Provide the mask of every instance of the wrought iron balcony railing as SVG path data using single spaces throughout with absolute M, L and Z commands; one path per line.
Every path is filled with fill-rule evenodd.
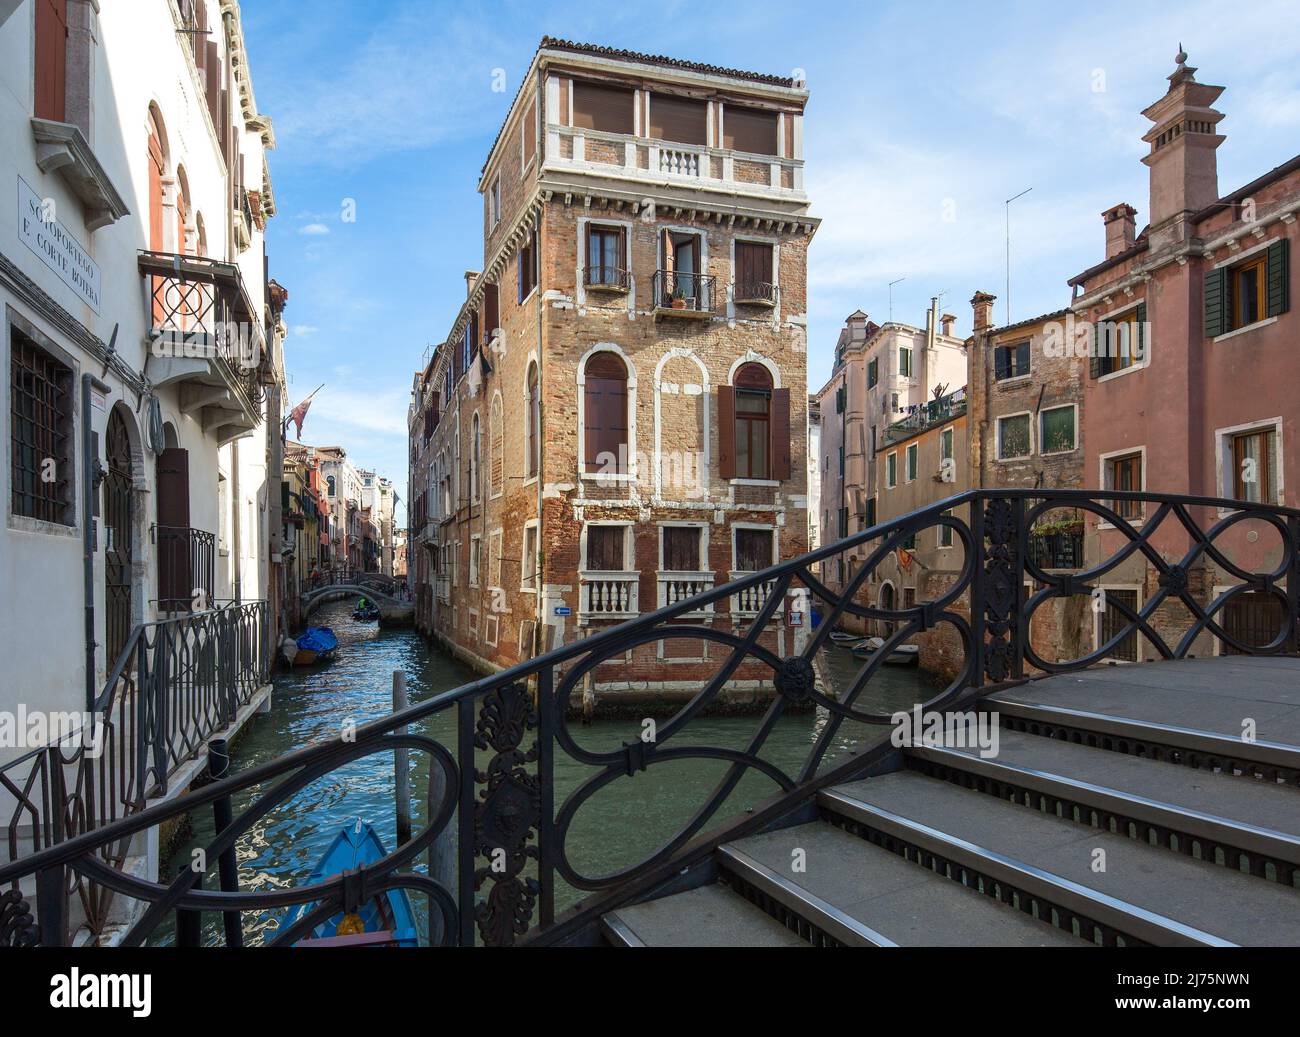
M 779 286 L 770 282 L 754 281 L 752 282 L 737 282 L 734 287 L 733 300 L 737 305 L 750 305 L 770 307 L 775 306 L 779 300 Z
M 653 280 L 653 299 L 657 313 L 666 316 L 672 315 L 696 317 L 712 315 L 714 311 L 714 289 L 716 279 L 710 275 L 664 270 L 658 270 Z
M 628 290 L 630 283 L 630 274 L 628 270 L 609 266 L 586 266 L 584 274 L 584 283 L 587 288 L 623 292 Z
M 983 489 L 962 494 L 560 647 L 357 728 L 348 739 L 312 745 L 213 782 L 183 797 L 103 825 L 100 817 L 58 830 L 19 860 L 0 865 L 0 884 L 13 900 L 0 944 L 64 943 L 70 875 L 147 905 L 123 941 L 137 946 L 175 912 L 225 912 L 237 927 L 240 911 L 261 913 L 302 903 L 318 905 L 274 933 L 273 944 L 291 946 L 329 916 L 358 908 L 363 892 L 407 888 L 428 904 L 429 941 L 463 946 L 576 941 L 593 931 L 604 913 L 708 859 L 717 845 L 754 832 L 832 783 L 860 778 L 892 748 L 842 755 L 845 722 L 890 730 L 894 706 L 885 708 L 873 682 L 896 647 L 943 628 L 954 669 L 941 687 L 918 683 L 918 708 L 936 711 L 1024 677 L 1031 669 L 1064 673 L 1103 661 L 1134 636 L 1161 658 L 1182 658 L 1214 647 L 1260 656 L 1300 652 L 1300 510 L 1206 498 L 1117 491 Z M 384 859 L 326 881 L 300 886 L 218 891 L 190 868 L 161 883 L 122 873 L 104 863 L 105 850 L 184 814 L 238 798 L 247 804 L 204 848 L 214 861 L 310 784 L 367 756 L 391 756 L 395 748 L 426 754 L 428 779 L 426 825 Z M 584 684 L 600 670 L 618 672 L 630 654 L 643 646 L 690 640 L 706 643 L 713 671 L 652 740 L 597 745 L 576 727 Z M 684 760 L 720 765 L 716 786 L 689 805 L 685 820 L 635 847 L 616 847 L 593 862 L 582 857 L 572 831 L 589 822 L 590 801 L 648 820 L 664 812 L 663 781 L 675 781 Z M 1150 589 L 1139 605 L 1114 597 L 1103 637 L 1076 650 L 1038 644 L 1029 634 L 1037 611 L 1104 586 L 1122 566 Z M 957 557 L 949 582 L 922 600 L 884 606 L 870 584 L 911 537 L 933 537 L 940 526 L 950 528 Z M 1087 569 L 1058 573 L 1035 562 L 1029 543 L 1033 530 L 1063 510 L 1081 512 L 1085 524 L 1109 523 L 1096 537 L 1103 556 Z M 740 668 L 761 668 L 771 698 L 750 740 L 741 747 L 698 719 L 721 699 Z M 890 635 L 852 677 L 834 690 L 821 684 L 814 664 L 840 624 L 887 623 Z M 788 710 L 817 707 L 819 723 L 800 759 L 771 753 L 768 739 Z M 1234 635 L 1229 609 L 1244 594 L 1276 601 L 1276 627 L 1249 641 Z M 762 601 L 752 619 L 731 630 L 689 619 L 719 601 Z M 801 640 L 773 636 L 779 609 L 802 614 L 805 600 L 821 612 L 821 623 Z M 453 874 L 430 875 L 412 865 L 455 828 Z M 842 588 L 832 589 L 818 577 L 822 564 L 862 556 Z M 774 797 L 764 803 L 732 795 L 748 775 L 770 780 Z M 50 779 L 51 818 L 69 816 L 74 790 Z M 1145 505 L 1140 529 L 1116 514 L 1113 499 Z M 598 895 L 556 916 L 557 889 Z M 39 798 L 11 780 L 6 786 L 26 806 Z M 180 944 L 196 940 L 196 926 L 178 926 Z M 58 756 L 48 756 L 47 771 L 64 772 Z M 156 731 L 154 712 L 139 714 Z M 567 776 L 557 783 L 557 760 Z
M 1036 565 L 1044 569 L 1080 569 L 1084 563 L 1084 537 L 1082 532 L 1071 532 L 1067 531 L 1030 536 L 1028 541 L 1029 559 Z
M 175 613 L 207 610 L 215 599 L 215 573 L 216 539 L 213 533 L 185 527 L 154 526 L 154 536 L 158 560 L 158 612 Z

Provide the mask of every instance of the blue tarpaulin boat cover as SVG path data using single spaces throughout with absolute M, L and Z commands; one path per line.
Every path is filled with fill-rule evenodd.
M 309 628 L 296 642 L 299 649 L 321 653 L 331 651 L 337 648 L 338 644 L 337 638 L 330 628 Z

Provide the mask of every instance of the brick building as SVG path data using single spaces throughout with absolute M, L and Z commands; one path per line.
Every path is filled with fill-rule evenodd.
M 978 291 L 971 301 L 974 319 L 969 351 L 970 488 L 1078 489 L 1094 485 L 1086 476 L 1083 441 L 1084 397 L 1088 360 L 1063 347 L 1070 322 L 1068 308 L 1001 327 L 991 326 L 995 296 Z M 1034 611 L 1030 628 L 1032 646 L 1042 659 L 1057 661 L 1077 658 L 1092 649 L 1091 611 L 1086 597 L 1055 598 Z M 1043 514 L 1030 532 L 1031 559 L 1046 571 L 1079 569 L 1084 562 L 1084 517 L 1077 509 L 1054 509 Z M 1036 589 L 1031 581 L 1026 586 L 1027 594 Z
M 544 39 L 481 172 L 485 236 L 482 269 L 466 274 L 466 299 L 442 344 L 428 352 L 414 383 L 411 413 L 411 567 L 420 627 L 481 670 L 504 666 L 804 551 L 807 545 L 806 251 L 817 224 L 803 189 L 802 122 L 807 93 L 800 81 Z M 585 696 L 651 706 L 692 694 L 721 654 L 718 645 L 684 638 L 647 644 L 598 669 Z M 720 601 L 695 621 L 728 631 L 744 625 L 765 603 L 761 592 Z M 733 675 L 732 702 L 763 696 L 771 673 L 749 666 Z M 785 607 L 783 626 L 767 635 L 772 650 L 788 655 L 801 632 L 799 611 Z

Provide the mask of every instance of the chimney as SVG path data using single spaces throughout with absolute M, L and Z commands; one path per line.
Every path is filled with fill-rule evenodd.
M 1152 149 L 1142 160 L 1150 169 L 1150 223 L 1153 230 L 1186 213 L 1196 213 L 1219 199 L 1216 150 L 1225 138 L 1217 132 L 1217 124 L 1225 115 L 1211 107 L 1225 88 L 1198 83 L 1194 76 L 1196 69 L 1186 64 L 1187 56 L 1180 46 L 1176 69 L 1169 77 L 1170 86 L 1165 96 L 1144 110 L 1143 115 L 1154 124 L 1143 139 Z
M 956 318 L 954 315 L 945 313 L 941 317 L 942 331 L 943 337 L 953 337 L 953 328 Z
M 997 297 L 987 292 L 978 291 L 971 300 L 974 316 L 973 332 L 987 331 L 992 325 L 993 305 Z
M 1102 215 L 1105 227 L 1105 257 L 1109 259 L 1133 246 L 1135 239 L 1135 223 L 1136 209 L 1126 203 L 1122 203 L 1106 211 Z

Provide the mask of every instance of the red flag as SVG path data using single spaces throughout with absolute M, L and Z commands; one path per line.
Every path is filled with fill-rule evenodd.
M 309 409 L 312 397 L 308 397 L 293 410 L 289 419 L 296 426 L 296 438 L 300 440 L 302 433 L 302 427 Z
M 286 420 L 284 428 L 286 432 L 290 422 L 294 423 L 296 427 L 296 438 L 301 440 L 302 428 L 312 400 L 324 385 L 322 385 L 299 404 L 290 414 Z

